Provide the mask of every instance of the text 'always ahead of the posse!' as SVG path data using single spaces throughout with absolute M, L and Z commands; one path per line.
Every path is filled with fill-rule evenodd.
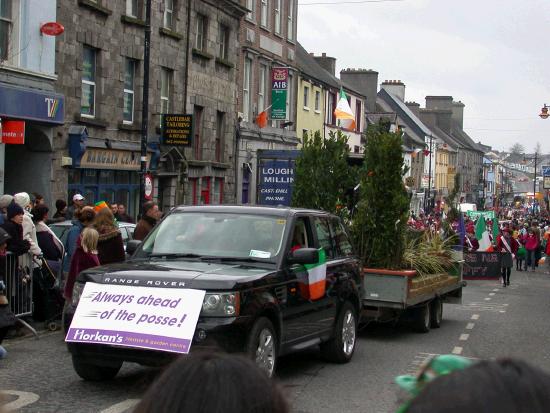
M 133 347 L 181 353 L 188 353 L 191 345 L 204 297 L 205 291 L 200 290 L 144 287 L 102 284 L 88 282 L 85 286 L 65 340 L 70 342 L 93 343 Z

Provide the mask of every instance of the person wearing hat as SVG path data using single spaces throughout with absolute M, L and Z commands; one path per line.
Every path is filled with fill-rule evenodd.
M 13 196 L 12 196 L 8 194 L 3 194 L 5 195 L 0 196 L 0 225 L 1 225 L 5 222 L 7 218 L 6 214 L 6 210 L 9 204 L 11 204 L 13 200 Z
M 513 260 L 518 250 L 519 246 L 516 240 L 512 237 L 509 228 L 504 228 L 502 233 L 497 242 L 497 252 L 501 252 L 501 267 L 502 283 L 503 287 L 510 286 L 510 279 L 511 269 L 513 265 Z
M 19 256 L 29 251 L 31 243 L 23 238 L 23 230 L 22 226 L 24 211 L 17 203 L 11 203 L 7 209 L 7 220 L 1 227 L 10 237 L 7 241 L 7 250 L 16 255 Z
M 65 220 L 73 220 L 76 210 L 82 209 L 84 207 L 85 203 L 85 198 L 80 194 L 78 193 L 73 195 L 72 199 L 73 205 L 69 206 L 67 209 L 65 218 L 67 219 Z
M 7 267 L 6 258 L 7 260 L 6 254 L 7 244 L 11 237 L 3 228 L 0 228 L 0 359 L 4 358 L 7 354 L 7 352 L 1 344 L 9 329 L 14 325 L 16 321 L 15 317 L 10 308 L 8 300 L 6 296 L 7 277 L 5 272 Z
M 14 195 L 14 202 L 20 206 L 24 211 L 23 222 L 22 221 L 23 233 L 23 238 L 28 240 L 31 244 L 30 251 L 34 256 L 41 256 L 42 252 L 38 244 L 36 229 L 36 227 L 33 221 L 30 210 L 34 204 L 31 202 L 29 194 L 25 192 L 21 192 Z

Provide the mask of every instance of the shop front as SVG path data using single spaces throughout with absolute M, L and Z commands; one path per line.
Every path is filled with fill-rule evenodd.
M 78 126 L 72 126 L 69 130 L 69 150 L 72 160 L 72 166 L 68 172 L 68 199 L 72 199 L 73 194 L 80 193 L 85 197 L 87 204 L 93 204 L 100 201 L 125 205 L 129 215 L 137 218 L 139 207 L 140 177 L 140 150 L 139 143 L 110 141 L 106 139 L 88 138 L 86 127 Z M 148 153 L 148 166 L 151 158 L 155 157 L 155 153 Z
M 33 89 L 0 82 L 0 127 L 2 139 L 0 143 L 0 193 L 37 192 L 43 195 L 48 204 L 54 203 L 50 196 L 52 189 L 52 162 L 54 157 L 53 128 L 64 123 L 64 96 L 47 90 Z

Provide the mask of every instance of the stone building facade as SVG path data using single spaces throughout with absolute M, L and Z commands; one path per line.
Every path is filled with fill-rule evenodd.
M 237 0 L 153 0 L 151 16 L 151 49 L 149 84 L 148 168 L 153 176 L 154 186 L 153 196 L 164 210 L 181 203 L 190 204 L 232 202 L 234 191 L 233 171 L 236 85 L 239 25 L 246 10 Z M 127 204 L 131 214 L 136 215 L 139 195 L 139 179 L 145 19 L 145 1 L 58 0 L 58 21 L 66 27 L 56 46 L 57 88 L 66 95 L 65 125 L 57 130 L 56 150 L 60 153 L 55 166 L 57 186 L 55 197 L 64 198 L 78 192 L 83 193 L 89 203 L 101 200 Z M 160 138 L 161 114 L 194 114 L 192 145 L 175 147 L 161 145 Z

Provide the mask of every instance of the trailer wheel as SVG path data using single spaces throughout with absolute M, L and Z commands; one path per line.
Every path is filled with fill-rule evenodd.
M 429 304 L 423 304 L 413 310 L 413 320 L 412 322 L 414 330 L 419 333 L 428 333 L 430 329 L 430 309 Z
M 436 298 L 431 302 L 430 307 L 430 327 L 433 328 L 440 328 L 442 320 L 443 314 L 443 303 L 441 299 L 440 298 Z

